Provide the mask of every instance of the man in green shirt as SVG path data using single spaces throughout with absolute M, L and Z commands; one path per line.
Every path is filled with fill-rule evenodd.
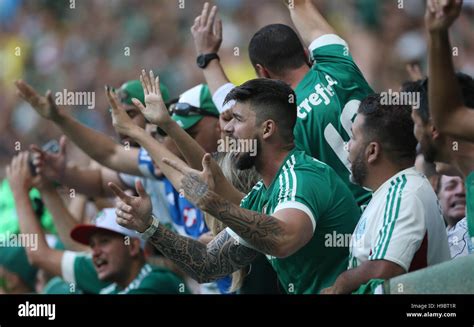
M 129 196 L 114 185 L 110 186 L 121 200 L 117 205 L 117 222 L 124 227 L 138 231 L 165 255 L 174 261 L 193 278 L 200 282 L 213 280 L 233 272 L 251 263 L 261 252 L 267 256 L 287 293 L 301 294 L 316 293 L 333 282 L 339 273 L 345 271 L 348 259 L 348 244 L 335 242 L 338 237 L 350 236 L 360 216 L 360 211 L 349 189 L 329 166 L 295 148 L 293 132 L 296 119 L 296 102 L 287 100 L 294 97 L 294 91 L 284 82 L 268 79 L 256 79 L 247 82 L 231 91 L 226 101 L 236 101 L 233 111 L 233 118 L 225 127 L 226 135 L 242 147 L 235 150 L 234 161 L 237 169 L 255 168 L 262 178 L 247 196 L 236 197 L 231 190 L 222 193 L 224 180 L 218 178 L 218 168 L 207 153 L 202 160 L 203 172 L 192 169 L 176 158 L 163 160 L 175 169 L 176 179 L 180 180 L 182 194 L 228 227 L 214 238 L 207 246 L 188 238 L 180 236 L 164 228 L 152 214 L 150 198 L 141 185 L 137 185 L 138 197 Z M 115 124 L 124 134 L 139 138 L 143 132 L 118 110 L 113 110 Z M 174 124 L 167 114 L 164 102 L 147 102 L 147 108 L 142 109 L 161 117 L 160 121 L 163 126 Z M 160 98 L 156 88 L 144 83 L 149 93 L 157 93 L 156 99 Z
M 293 100 L 297 103 L 297 118 L 294 130 L 295 145 L 307 154 L 331 166 L 352 192 L 359 206 L 363 207 L 370 199 L 370 193 L 360 186 L 350 182 L 350 167 L 346 145 L 352 135 L 351 127 L 361 100 L 373 92 L 350 55 L 349 48 L 346 42 L 335 34 L 334 30 L 321 15 L 310 0 L 291 0 L 289 6 L 292 20 L 309 51 L 314 63 L 310 62 L 305 49 L 298 36 L 290 27 L 282 24 L 271 24 L 260 29 L 252 38 L 249 45 L 249 56 L 258 77 L 282 80 L 294 89 L 296 96 Z M 220 20 L 216 18 L 217 7 L 210 9 L 206 3 L 200 17 L 196 19 L 192 31 L 199 58 L 208 58 L 204 65 L 198 61 L 213 95 L 213 99 L 220 112 L 224 112 L 231 106 L 224 106 L 223 101 L 234 85 L 228 80 L 216 55 L 222 40 L 222 30 Z
M 15 157 L 7 168 L 7 178 L 10 184 L 15 200 L 21 232 L 27 235 L 38 235 L 38 240 L 35 247 L 25 247 L 29 261 L 35 266 L 44 270 L 52 276 L 62 276 L 65 281 L 70 283 L 71 292 L 75 292 L 76 286 L 86 293 L 117 294 L 178 294 L 187 292 L 183 281 L 168 270 L 152 266 L 146 263 L 144 251 L 144 241 L 139 239 L 134 231 L 121 227 L 116 222 L 114 209 L 106 209 L 97 216 L 94 224 L 76 226 L 71 232 L 71 236 L 75 241 L 91 246 L 91 254 L 68 251 L 61 251 L 50 248 L 46 241 L 44 233 L 33 211 L 28 193 L 33 186 L 37 187 L 42 193 L 46 188 L 54 187 L 39 175 L 33 178 L 30 173 L 28 165 L 28 152 L 22 152 Z

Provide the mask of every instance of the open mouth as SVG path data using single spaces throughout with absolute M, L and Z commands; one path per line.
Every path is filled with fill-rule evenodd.
M 96 258 L 98 259 L 94 259 L 94 264 L 98 272 L 103 271 L 107 264 L 108 264 L 107 260 L 100 258 Z
M 455 209 L 465 209 L 466 201 L 464 200 L 456 200 L 451 203 L 450 208 Z

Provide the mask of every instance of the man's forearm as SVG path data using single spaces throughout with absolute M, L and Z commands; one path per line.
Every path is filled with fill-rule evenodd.
M 55 189 L 46 189 L 41 191 L 42 198 L 46 206 L 51 214 L 60 238 L 68 250 L 83 251 L 88 248 L 80 245 L 73 240 L 70 235 L 71 230 L 75 227 L 77 223 L 74 218 L 68 210 L 65 205 L 63 201 L 60 197 Z
M 62 113 L 54 118 L 54 122 L 64 133 L 68 138 L 72 141 L 82 150 L 93 159 L 103 165 L 111 169 L 125 173 L 139 175 L 141 174 L 137 166 L 136 160 L 119 160 L 117 151 L 120 146 L 116 142 L 106 135 L 90 128 L 80 123 L 67 114 Z
M 461 90 L 455 74 L 449 37 L 448 30 L 441 31 L 431 32 L 429 38 L 429 71 L 430 75 L 428 87 L 429 89 L 429 105 L 435 126 L 441 131 L 449 133 L 456 129 L 455 118 L 453 114 L 457 109 L 463 106 Z
M 20 230 L 22 234 L 26 234 L 29 238 L 34 237 L 37 241 L 34 247 L 30 246 L 24 248 L 27 254 L 30 262 L 40 268 L 44 269 L 49 273 L 55 275 L 61 275 L 61 269 L 60 264 L 56 264 L 54 261 L 57 257 L 57 253 L 51 253 L 54 252 L 58 252 L 49 248 L 44 233 L 34 212 L 27 191 L 21 192 L 13 191 Z
M 327 34 L 335 34 L 334 30 L 313 4 L 311 0 L 293 0 L 289 3 L 290 15 L 293 22 L 306 45 L 309 46 L 312 41 L 321 36 Z
M 206 82 L 208 85 L 212 95 L 223 85 L 230 82 L 225 73 L 221 64 L 219 60 L 212 60 L 208 65 L 203 71 Z
M 94 169 L 83 167 L 79 167 L 74 164 L 67 163 L 69 164 L 66 167 L 65 172 L 60 182 L 65 185 L 74 190 L 78 193 L 84 194 L 90 197 L 100 197 L 108 195 L 105 191 L 102 186 L 102 178 L 101 173 L 99 169 Z
M 160 225 L 155 233 L 149 240 L 155 247 L 167 257 L 172 260 L 184 271 L 200 283 L 208 282 L 225 276 L 251 263 L 259 254 L 255 251 L 239 244 L 228 234 L 224 231 L 214 238 L 207 246 L 196 240 L 178 235 L 172 232 Z
M 206 202 L 206 206 L 205 211 L 209 213 L 232 229 L 236 233 L 260 252 L 278 257 L 282 257 L 282 248 L 287 239 L 287 235 L 284 222 L 271 216 L 241 208 L 237 205 L 233 204 L 212 192 L 210 192 L 210 197 Z

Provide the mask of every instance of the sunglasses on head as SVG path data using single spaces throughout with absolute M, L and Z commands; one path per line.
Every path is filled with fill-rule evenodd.
M 211 116 L 218 117 L 218 115 L 214 113 L 209 112 L 200 108 L 193 106 L 187 103 L 177 102 L 175 103 L 170 104 L 169 109 L 170 114 L 175 114 L 181 116 L 194 116 L 198 115 L 205 116 Z

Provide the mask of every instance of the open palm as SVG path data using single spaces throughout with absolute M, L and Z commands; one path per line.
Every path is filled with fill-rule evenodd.
M 159 85 L 159 78 L 157 75 L 156 79 L 152 71 L 150 71 L 148 76 L 143 69 L 141 74 L 140 79 L 144 92 L 145 97 L 144 98 L 146 107 L 137 99 L 134 98 L 132 101 L 140 110 L 147 120 L 151 123 L 161 126 L 165 124 L 171 120 L 169 113 L 163 100 Z

